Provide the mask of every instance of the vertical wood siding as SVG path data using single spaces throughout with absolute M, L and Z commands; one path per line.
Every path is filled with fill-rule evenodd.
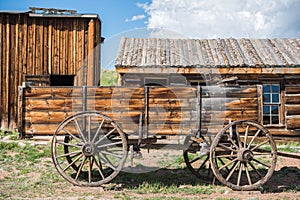
M 88 85 L 93 86 L 98 84 L 100 75 L 99 72 L 100 62 L 94 59 L 100 59 L 100 53 L 99 49 L 94 51 L 94 49 L 101 41 L 101 23 L 98 18 L 62 17 L 31 17 L 26 13 L 0 13 L 0 87 L 1 91 L 0 98 L 0 121 L 1 129 L 6 128 L 16 128 L 17 110 L 18 86 L 22 84 L 26 75 L 75 75 L 75 85 Z M 82 66 L 89 66 L 88 70 L 83 70 Z M 87 63 L 83 65 L 85 59 Z

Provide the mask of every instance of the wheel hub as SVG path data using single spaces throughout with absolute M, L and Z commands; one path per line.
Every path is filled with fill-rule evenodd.
M 239 160 L 239 161 L 244 162 L 248 162 L 252 160 L 253 160 L 254 156 L 253 152 L 251 150 L 244 148 L 239 150 L 237 155 Z
M 93 156 L 96 152 L 95 153 L 96 148 L 94 144 L 89 142 L 88 142 L 84 144 L 82 148 L 82 152 L 85 156 L 90 157 L 88 156 Z

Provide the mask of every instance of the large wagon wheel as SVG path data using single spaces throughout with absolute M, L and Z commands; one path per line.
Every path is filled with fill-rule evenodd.
M 275 143 L 268 131 L 261 125 L 253 121 L 235 121 L 222 129 L 217 135 L 211 145 L 210 153 L 212 169 L 217 179 L 222 183 L 235 190 L 254 190 L 269 180 L 275 169 L 277 158 L 277 151 Z
M 109 118 L 97 112 L 82 112 L 66 118 L 58 127 L 53 137 L 52 144 L 52 157 L 54 165 L 61 176 L 73 184 L 80 186 L 98 186 L 110 182 L 122 169 L 126 160 L 127 154 L 127 142 L 125 134 L 120 128 L 117 123 L 113 121 Z M 60 140 L 60 136 L 65 136 L 64 140 Z
M 185 145 L 189 147 L 183 151 L 185 152 L 183 152 L 184 159 L 188 169 L 197 177 L 203 180 L 210 181 L 212 181 L 213 177 L 213 172 L 211 171 L 211 167 L 209 159 L 209 141 L 208 141 L 204 138 L 199 138 L 187 136 L 185 140 Z

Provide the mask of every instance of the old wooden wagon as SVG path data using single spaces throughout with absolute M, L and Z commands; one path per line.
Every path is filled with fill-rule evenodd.
M 86 186 L 97 186 L 110 182 L 123 168 L 126 162 L 137 152 L 142 148 L 160 148 L 165 147 L 183 150 L 184 161 L 193 174 L 201 178 L 208 178 L 212 175 L 211 171 L 220 182 L 236 190 L 250 190 L 258 188 L 270 178 L 275 169 L 278 152 L 269 128 L 283 127 L 281 122 L 294 125 L 295 130 L 285 129 L 289 133 L 298 134 L 298 124 L 290 123 L 288 118 L 283 116 L 279 109 L 288 109 L 289 116 L 298 112 L 290 107 L 297 107 L 300 88 L 296 79 L 290 76 L 299 72 L 299 67 L 290 65 L 286 68 L 278 66 L 273 68 L 257 66 L 255 61 L 264 63 L 264 58 L 259 59 L 254 50 L 246 50 L 256 59 L 246 61 L 252 66 L 239 66 L 232 69 L 222 65 L 221 57 L 218 58 L 220 63 L 219 68 L 206 65 L 201 65 L 202 70 L 207 69 L 206 74 L 192 66 L 188 68 L 179 69 L 178 64 L 187 61 L 179 56 L 166 52 L 154 46 L 159 44 L 165 47 L 180 44 L 170 40 L 161 42 L 157 39 L 151 48 L 151 40 L 134 39 L 129 45 L 125 45 L 126 40 L 122 42 L 116 65 L 123 86 L 107 87 L 39 87 L 33 86 L 19 87 L 19 95 L 20 131 L 23 137 L 29 137 L 37 135 L 53 135 L 52 146 L 52 158 L 57 171 L 67 180 L 75 185 Z M 237 59 L 239 51 L 229 50 L 216 40 L 207 42 L 215 44 L 215 51 L 219 51 L 230 58 L 223 57 L 225 65 Z M 280 78 L 282 84 L 278 84 L 273 78 L 271 82 L 264 82 L 245 80 L 246 76 L 253 77 L 260 69 L 265 79 L 270 75 L 274 75 Z M 159 63 L 179 60 L 166 68 L 167 72 L 158 67 L 147 65 L 148 59 L 158 56 L 161 60 L 153 59 Z M 132 69 L 131 63 L 144 63 L 145 67 L 142 75 Z M 168 140 L 174 135 L 185 138 L 183 143 L 169 144 Z M 197 83 L 183 84 L 189 82 L 191 76 L 201 76 Z M 269 45 L 264 53 L 275 55 L 276 48 L 271 49 Z M 150 44 L 149 48 L 134 48 L 134 44 Z M 137 51 L 131 55 L 145 55 L 129 59 L 128 52 Z M 238 78 L 230 76 L 231 71 L 239 76 Z M 209 57 L 202 56 L 203 61 L 208 62 Z M 189 73 L 176 74 L 175 70 Z M 285 71 L 288 75 L 274 73 Z M 252 46 L 246 39 L 245 45 Z M 246 60 L 248 56 L 243 54 L 242 58 Z M 280 87 L 284 84 L 285 93 Z M 243 75 L 241 71 L 249 73 Z M 135 85 L 128 83 L 140 83 Z M 216 72 L 227 72 L 222 74 Z

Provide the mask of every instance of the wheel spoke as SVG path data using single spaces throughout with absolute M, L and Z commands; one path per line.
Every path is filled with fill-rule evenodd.
M 221 164 L 225 165 L 225 161 L 224 163 L 223 159 L 219 158 L 218 159 L 221 163 Z M 226 169 L 228 171 L 230 171 L 227 166 Z
M 79 156 L 70 163 L 68 163 L 70 164 L 63 169 L 64 172 L 71 166 L 80 159 L 83 155 L 82 154 Z
M 73 157 L 75 157 L 81 153 L 81 150 L 77 150 L 79 151 L 75 151 L 71 152 L 56 156 L 58 158 L 64 157 L 68 156 L 73 155 Z M 75 155 L 73 154 L 76 154 Z
M 76 175 L 75 180 L 77 181 L 78 178 L 84 165 L 86 161 L 87 157 L 84 156 L 84 158 L 82 162 L 81 163 Z
M 197 161 L 201 159 L 201 157 L 196 157 L 196 158 L 189 162 L 192 164 Z
M 229 135 L 228 140 L 237 148 L 235 149 L 239 149 L 239 145 L 238 147 Z
M 220 171 L 225 168 L 229 166 L 231 164 L 237 161 L 239 159 L 237 158 L 236 158 L 232 160 L 226 163 L 226 164 L 219 168 L 219 172 Z
M 116 128 L 113 129 L 105 135 L 94 144 L 96 145 L 102 141 L 106 138 L 116 130 Z
M 249 149 L 251 145 L 260 132 L 261 130 L 262 129 L 258 129 L 254 136 L 252 138 L 248 145 L 248 147 Z
M 77 137 L 69 131 L 64 128 L 62 130 L 69 134 L 69 135 L 80 143 L 83 141 L 79 140 L 81 139 Z
M 263 176 L 256 168 L 250 161 L 249 164 L 252 168 L 260 177 L 261 179 Z
M 214 156 L 217 158 L 233 158 L 237 157 L 237 154 L 231 154 L 229 155 L 222 155 Z
M 90 141 L 91 141 L 91 117 L 89 114 L 88 119 L 88 131 L 87 140 Z
M 197 171 L 197 172 L 201 172 L 199 171 L 204 167 L 202 166 L 206 166 L 205 165 L 209 159 L 208 155 L 206 158 L 200 166 Z
M 252 185 L 252 183 L 250 175 L 248 169 L 247 164 L 245 164 L 245 169 L 247 178 L 249 185 Z
M 236 125 L 236 132 L 235 130 L 236 134 L 236 138 L 238 145 L 239 148 L 242 148 L 242 145 L 240 140 L 240 136 L 238 128 L 238 125 Z
M 92 165 L 91 157 L 87 158 L 89 159 L 88 164 L 88 182 L 91 183 L 91 179 L 92 167 L 93 163 Z
M 122 144 L 122 141 L 117 142 L 111 143 L 110 143 L 97 146 L 99 148 L 103 148 L 113 146 L 115 146 L 119 144 Z
M 237 152 L 237 150 L 235 150 L 223 144 L 219 143 L 218 146 L 226 150 L 232 151 L 233 152 Z
M 237 186 L 240 186 L 240 183 L 242 174 L 243 166 L 244 166 L 242 162 L 240 162 L 239 166 L 239 170 L 237 182 Z
M 96 138 L 97 138 L 98 135 L 100 131 L 105 120 L 103 119 L 100 124 L 92 140 L 92 143 L 94 143 Z
M 100 152 L 99 154 L 98 157 L 99 155 L 99 160 L 101 160 L 108 165 L 111 169 L 116 170 L 116 167 L 111 163 L 107 157 L 103 154 L 103 157 L 100 156 Z
M 260 155 L 264 156 L 268 156 L 272 153 L 270 151 L 266 152 L 254 152 L 256 151 L 252 152 L 255 156 L 262 156 Z
M 102 164 L 101 166 L 99 155 L 98 156 L 99 164 L 97 161 L 95 157 L 93 155 L 94 161 L 95 159 L 95 164 L 98 170 L 100 175 L 102 178 L 102 179 L 106 179 L 105 178 L 102 171 L 103 169 L 102 168 Z
M 236 162 L 234 166 L 230 169 L 229 173 L 226 178 L 226 182 L 227 181 L 230 179 L 238 165 L 239 165 L 240 161 Z
M 254 159 L 252 160 L 266 167 L 270 168 L 271 166 L 260 161 L 256 159 Z
M 244 148 L 248 147 L 247 146 L 247 139 L 249 130 L 249 126 L 248 124 L 245 131 L 244 142 Z
M 253 151 L 265 144 L 269 142 L 270 141 L 268 138 L 267 140 L 260 143 L 252 148 L 251 147 L 251 151 Z
M 81 148 L 81 146 L 73 144 L 62 142 L 57 142 L 57 144 L 60 144 L 65 146 L 69 146 L 77 148 Z
M 115 154 L 108 151 L 101 151 L 102 154 L 104 154 L 112 156 L 119 158 L 122 158 L 123 156 L 124 155 Z
M 77 131 L 79 132 L 84 142 L 86 142 L 86 139 L 82 131 L 78 122 L 76 118 L 74 118 L 75 123 Z

